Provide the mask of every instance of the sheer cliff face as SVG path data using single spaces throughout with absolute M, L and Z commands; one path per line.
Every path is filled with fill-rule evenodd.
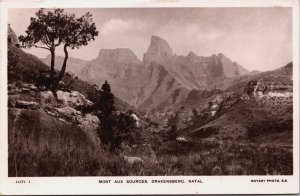
M 127 48 L 119 48 L 115 49 L 101 49 L 99 54 L 96 60 L 106 63 L 111 62 L 119 63 L 132 64 L 140 64 L 141 62 L 131 50 Z
M 142 80 L 140 73 L 143 71 L 144 66 L 136 56 L 130 49 L 124 48 L 119 48 L 115 49 L 102 49 L 96 59 L 89 62 L 86 67 L 82 70 L 81 74 L 84 79 L 92 83 L 94 83 L 100 86 L 107 80 L 110 84 L 112 88 L 113 93 L 118 97 L 130 104 L 135 105 L 139 89 L 141 85 L 140 81 Z
M 82 71 L 82 77 L 86 79 L 90 82 L 98 84 L 100 86 L 106 79 L 111 85 L 111 87 L 114 94 L 133 106 L 142 106 L 150 110 L 153 109 L 165 99 L 165 96 L 171 94 L 176 88 L 180 88 L 180 84 L 174 79 L 162 65 L 154 62 L 149 63 L 147 66 L 138 59 L 130 49 L 114 49 L 110 50 L 102 49 L 97 58 L 89 63 Z
M 150 45 L 147 51 L 144 55 L 143 62 L 144 64 L 148 64 L 152 62 L 163 64 L 167 63 L 167 61 L 172 59 L 173 55 L 173 54 L 172 50 L 167 42 L 163 39 L 157 36 L 152 36 L 151 38 Z
M 187 96 L 188 92 L 194 89 L 198 90 L 219 88 L 222 89 L 228 87 L 235 78 L 248 73 L 248 71 L 244 69 L 237 63 L 232 61 L 223 54 L 214 55 L 207 57 L 198 56 L 191 51 L 187 56 L 179 56 L 174 54 L 170 46 L 167 41 L 157 36 L 152 36 L 150 42 L 147 52 L 145 54 L 141 62 L 132 51 L 126 48 L 108 49 L 102 49 L 97 58 L 87 63 L 87 66 L 81 70 L 81 77 L 89 82 L 98 84 L 100 86 L 106 79 L 111 84 L 114 94 L 130 104 L 148 110 L 156 109 L 163 110 L 168 107 L 176 107 L 176 103 L 182 102 Z
M 134 71 L 132 70 L 133 68 L 135 72 L 136 70 L 137 69 L 143 67 L 140 61 L 136 56 L 130 49 L 123 48 L 119 48 L 117 49 L 101 49 L 101 50 L 97 58 L 88 63 L 87 68 L 90 70 L 86 73 L 89 79 L 98 78 L 100 77 L 98 76 L 106 76 L 114 78 L 121 78 L 125 77 L 128 73 Z
M 222 78 L 226 78 L 226 80 L 235 78 L 248 73 L 248 71 L 243 68 L 237 63 L 232 61 L 223 54 L 214 55 L 207 57 L 197 56 L 195 53 L 191 52 L 186 56 L 180 56 L 173 54 L 172 50 L 167 42 L 163 39 L 156 36 L 152 36 L 149 47 L 147 51 L 144 55 L 143 62 L 146 66 L 152 62 L 157 63 L 165 67 L 172 76 L 184 87 L 190 90 L 195 89 L 211 89 L 216 87 L 223 88 L 227 86 L 226 84 L 218 85 L 214 84 L 214 81 L 222 80 Z

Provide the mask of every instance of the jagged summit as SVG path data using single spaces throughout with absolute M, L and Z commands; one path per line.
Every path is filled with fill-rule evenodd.
M 216 55 L 220 58 L 223 58 L 225 57 L 228 58 L 224 55 L 226 54 L 220 53 L 219 53 Z
M 199 57 L 192 51 L 190 51 L 186 57 L 188 58 L 192 58 Z
M 169 45 L 167 41 L 162 38 L 161 38 L 158 36 L 152 35 L 151 38 L 150 47 L 149 45 L 148 52 L 155 52 L 166 53 L 168 55 L 173 55 L 172 50 Z
M 167 41 L 162 38 L 158 37 L 159 36 L 152 35 L 149 47 L 147 51 L 144 55 L 143 62 L 147 64 L 153 61 L 153 62 L 157 62 L 160 63 L 166 59 L 164 58 L 168 58 L 173 56 L 173 52 L 169 45 Z
M 118 48 L 114 49 L 101 49 L 97 58 L 103 61 L 109 60 L 110 61 L 112 60 L 116 62 L 130 63 L 133 64 L 140 64 L 140 60 L 137 57 L 133 52 L 133 51 L 128 48 Z

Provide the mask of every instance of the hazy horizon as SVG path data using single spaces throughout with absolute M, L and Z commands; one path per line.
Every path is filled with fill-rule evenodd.
M 104 8 L 93 8 L 91 9 L 65 9 L 66 12 L 75 13 L 77 17 L 81 16 L 88 11 L 93 14 L 93 19 L 96 24 L 99 34 L 94 41 L 89 42 L 88 46 L 82 47 L 78 49 L 69 50 L 70 57 L 79 58 L 85 60 L 91 60 L 97 57 L 101 49 L 128 48 L 132 50 L 141 61 L 144 54 L 147 50 L 150 43 L 150 39 L 152 35 L 156 35 L 166 40 L 172 49 L 174 54 L 186 56 L 191 51 L 200 56 L 210 56 L 214 54 L 222 53 L 233 61 L 236 61 L 249 71 L 254 70 L 266 71 L 275 69 L 282 66 L 292 61 L 292 8 Z M 31 18 L 38 9 L 10 9 L 8 21 L 17 35 L 25 34 Z M 46 50 L 33 48 L 25 50 L 41 58 L 45 58 L 50 53 Z M 56 50 L 56 55 L 63 56 L 62 46 Z M 19 19 L 24 19 L 21 23 Z

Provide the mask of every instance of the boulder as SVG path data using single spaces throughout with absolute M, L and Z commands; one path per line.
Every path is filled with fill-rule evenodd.
M 182 137 L 177 137 L 176 139 L 177 141 L 188 142 L 188 140 L 186 138 Z
M 51 116 L 52 116 L 56 117 L 57 115 L 58 114 L 49 110 L 45 110 L 45 112 Z
M 77 124 L 83 129 L 87 131 L 94 131 L 98 129 L 100 123 L 99 119 L 95 116 L 91 114 L 81 115 L 83 114 L 79 111 L 69 106 L 65 107 L 59 108 L 55 108 L 55 112 L 56 114 L 58 114 L 53 116 L 58 116 L 69 122 L 76 124 Z M 50 112 L 52 113 L 47 113 L 51 116 L 54 112 Z
M 135 120 L 135 125 L 136 127 L 140 127 L 141 126 L 140 121 L 140 120 L 137 115 L 133 113 L 134 114 L 129 115 Z
M 22 92 L 30 92 L 30 89 L 26 88 L 22 88 Z
M 40 94 L 40 98 L 41 102 L 43 105 L 48 104 L 54 104 L 56 103 L 56 99 L 51 91 L 41 91 Z
M 30 84 L 26 83 L 22 85 L 23 89 L 26 89 L 34 91 L 38 90 L 38 89 L 34 84 Z
M 100 122 L 97 116 L 90 114 L 86 114 L 85 117 L 86 120 L 93 123 L 97 124 L 101 123 Z
M 56 111 L 59 115 L 61 117 L 67 120 L 68 121 L 70 121 L 74 123 L 78 123 L 78 119 L 77 116 L 82 114 L 81 113 L 81 112 L 74 109 L 74 108 L 67 106 L 68 107 L 58 108 L 55 109 Z
M 89 105 L 93 103 L 91 102 L 85 98 L 85 96 L 80 93 L 76 91 L 66 92 L 62 91 L 58 90 L 60 91 L 57 91 L 58 100 L 64 105 L 67 106 L 76 107 L 80 106 Z
M 89 131 L 96 131 L 98 128 L 100 123 L 99 119 L 95 116 L 90 114 L 86 114 L 85 116 L 78 116 L 76 117 L 77 123 L 81 124 L 79 126 L 83 128 L 84 130 Z
M 139 157 L 133 157 L 123 156 L 124 161 L 128 164 L 130 165 L 139 164 L 145 164 L 145 162 Z
M 134 145 L 131 147 L 125 144 L 122 144 L 121 149 L 122 147 L 122 152 L 120 153 L 122 156 L 133 157 L 139 157 L 147 164 L 153 164 L 157 163 L 157 158 L 155 153 L 150 144 Z
M 74 107 L 90 105 L 92 104 L 92 102 L 85 98 L 85 96 L 80 93 L 76 91 L 67 92 L 59 90 L 58 92 L 57 90 L 57 99 L 56 101 L 56 99 L 51 91 L 44 91 L 40 92 L 41 102 L 44 104 L 53 104 L 57 103 L 57 100 L 62 104 L 62 105 L 67 106 Z
M 36 102 L 31 101 L 33 102 L 23 101 L 18 100 L 15 105 L 16 108 L 27 109 L 34 109 L 32 110 L 38 109 L 38 105 L 40 105 Z
M 56 108 L 56 111 L 60 114 L 66 115 L 69 116 L 74 115 L 72 116 L 81 115 L 81 112 L 74 109 L 74 108 L 68 106 L 66 107 L 60 108 Z

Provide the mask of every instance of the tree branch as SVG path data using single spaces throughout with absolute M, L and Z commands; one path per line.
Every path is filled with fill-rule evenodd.
M 50 51 L 50 48 L 40 46 L 34 45 L 33 44 L 34 47 L 39 48 L 45 49 Z
M 55 44 L 55 47 L 59 46 L 62 42 L 62 40 L 60 38 L 57 44 Z

